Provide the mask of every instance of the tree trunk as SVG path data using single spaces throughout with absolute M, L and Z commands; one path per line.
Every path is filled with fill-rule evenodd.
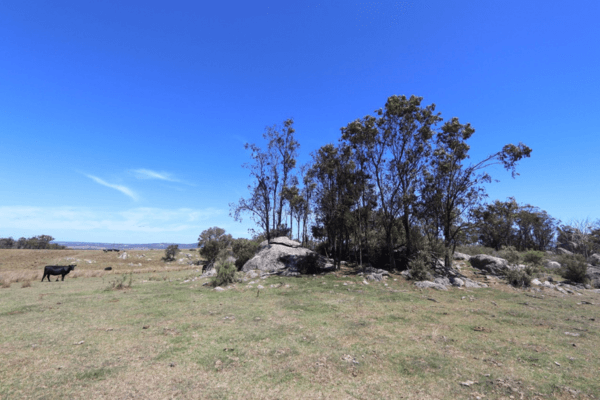
M 448 269 L 452 268 L 452 249 L 450 235 L 450 228 L 448 223 L 444 231 L 444 239 L 445 255 L 444 260 L 445 268 Z
M 409 223 L 409 216 L 408 212 L 409 212 L 407 208 L 405 208 L 403 218 L 403 223 L 405 231 L 406 237 L 406 253 L 404 259 L 404 263 L 405 263 L 404 267 L 408 268 L 409 263 L 413 254 L 413 247 L 411 231 Z
M 393 240 L 391 231 L 392 227 L 388 227 L 390 228 L 386 230 L 387 243 L 388 245 L 389 259 L 390 269 L 391 271 L 395 270 L 395 262 L 393 244 Z

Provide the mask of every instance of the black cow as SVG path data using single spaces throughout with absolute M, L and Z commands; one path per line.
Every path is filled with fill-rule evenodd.
M 76 267 L 76 264 L 72 265 L 66 266 L 45 266 L 42 281 L 47 277 L 49 282 L 50 282 L 50 275 L 62 275 L 62 281 L 64 281 L 64 277 L 71 271 Z M 58 281 L 58 277 L 57 280 L 55 281 Z

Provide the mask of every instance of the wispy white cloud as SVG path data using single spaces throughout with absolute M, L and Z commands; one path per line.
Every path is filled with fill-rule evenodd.
M 138 179 L 154 179 L 167 181 L 174 182 L 178 182 L 178 179 L 173 178 L 171 174 L 164 172 L 158 172 L 147 169 L 137 169 L 132 171 Z
M 41 232 L 51 232 L 55 230 L 80 231 L 86 231 L 95 230 L 100 231 L 148 233 L 169 233 L 190 231 L 197 235 L 202 225 L 214 223 L 227 216 L 227 211 L 213 208 L 201 209 L 182 208 L 176 209 L 166 209 L 147 207 L 134 208 L 120 211 L 108 211 L 85 207 L 41 207 L 19 206 L 0 206 L 0 226 L 5 230 L 28 230 L 33 227 Z
M 193 186 L 194 185 L 183 180 L 179 179 L 175 177 L 171 174 L 166 172 L 159 172 L 147 169 L 139 169 L 131 170 L 135 177 L 139 179 L 152 180 L 159 180 L 177 183 L 181 183 L 187 185 Z
M 138 200 L 139 198 L 137 194 L 130 189 L 126 187 L 121 185 L 111 184 L 95 176 L 87 174 L 84 175 L 93 180 L 97 183 L 104 186 L 117 190 L 126 195 L 134 200 Z

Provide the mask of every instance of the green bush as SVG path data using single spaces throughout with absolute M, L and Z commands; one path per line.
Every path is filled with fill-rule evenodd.
M 530 250 L 523 255 L 523 261 L 526 263 L 536 265 L 541 265 L 542 261 L 544 257 L 544 253 L 540 251 L 538 251 Z
M 471 256 L 481 254 L 494 255 L 495 251 L 493 248 L 480 245 L 470 245 L 466 246 L 457 246 L 456 251 L 464 254 L 471 255 Z
M 566 279 L 573 282 L 580 283 L 588 283 L 587 270 L 587 264 L 584 257 L 582 255 L 576 254 L 577 255 L 562 256 L 560 259 L 560 264 L 562 265 L 561 276 Z
M 231 255 L 230 251 L 226 249 L 222 249 L 217 255 L 215 263 L 215 267 L 217 274 L 213 279 L 211 283 L 213 287 L 227 285 L 235 282 L 235 277 L 237 270 L 236 266 L 233 262 L 228 260 Z
M 431 270 L 426 260 L 422 257 L 417 257 L 410 261 L 409 264 L 411 279 L 417 281 L 421 281 L 430 279 L 431 275 Z
M 241 238 L 233 241 L 232 249 L 236 259 L 235 265 L 238 271 L 241 270 L 244 264 L 255 255 L 258 249 L 260 242 L 255 241 Z
M 232 245 L 233 240 L 231 234 L 226 234 L 224 229 L 217 227 L 212 227 L 205 230 L 200 234 L 198 241 L 199 254 L 206 260 L 206 264 L 209 265 L 215 263 L 220 251 L 227 248 Z
M 506 271 L 506 278 L 509 283 L 513 286 L 518 287 L 529 287 L 531 284 L 532 277 L 530 273 L 533 272 L 532 269 L 527 269 L 522 270 L 517 269 L 511 270 Z
M 175 260 L 177 254 L 178 254 L 180 250 L 177 245 L 169 245 L 165 250 L 165 256 L 163 257 L 163 261 L 167 262 L 171 262 Z
M 510 264 L 514 265 L 519 263 L 520 259 L 520 257 L 519 253 L 514 246 L 503 246 L 501 250 L 498 253 L 499 257 L 500 257 L 507 260 Z
M 301 258 L 301 259 L 298 263 L 297 268 L 298 266 L 298 271 L 302 274 L 315 274 L 320 272 L 319 255 L 315 253 L 311 253 Z

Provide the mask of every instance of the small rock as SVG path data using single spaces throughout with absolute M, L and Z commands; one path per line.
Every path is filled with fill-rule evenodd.
M 224 291 L 225 289 L 221 287 L 217 287 L 213 290 L 218 291 Z
M 433 288 L 439 290 L 448 291 L 447 287 L 441 284 L 436 283 L 428 281 L 417 281 L 419 282 L 415 282 L 415 286 L 416 286 L 421 289 L 429 288 Z
M 261 285 L 259 285 L 258 284 L 257 289 L 263 289 L 265 288 Z

